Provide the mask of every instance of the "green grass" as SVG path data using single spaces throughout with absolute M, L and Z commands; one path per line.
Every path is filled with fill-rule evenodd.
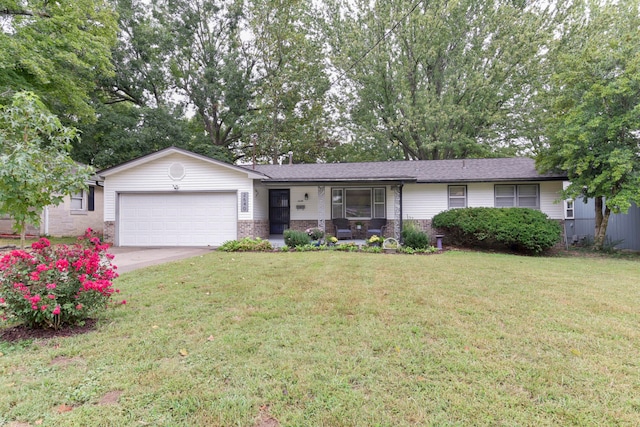
M 550 425 L 640 425 L 640 264 L 636 261 L 594 258 L 547 258 L 450 251 L 434 257 L 325 252 L 301 253 L 218 253 L 125 274 L 117 282 L 129 304 L 106 313 L 97 330 L 85 335 L 42 342 L 0 345 L 0 423 L 16 421 L 61 426 L 83 425 L 102 426 L 260 426 L 260 417 L 267 413 L 283 426 Z M 99 399 L 109 391 L 123 391 L 117 404 L 101 405 Z M 74 406 L 71 412 L 57 413 L 61 404 Z M 68 363 L 51 363 L 63 356 Z
M 78 241 L 78 237 L 47 237 L 52 244 L 72 244 Z M 20 247 L 20 239 L 18 235 L 17 238 L 0 238 L 0 247 L 5 246 L 13 246 Z M 26 238 L 25 248 L 29 248 L 31 244 L 39 240 L 39 238 Z

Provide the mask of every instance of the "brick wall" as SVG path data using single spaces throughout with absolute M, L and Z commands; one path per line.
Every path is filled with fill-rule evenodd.
M 316 220 L 293 220 L 291 221 L 290 222 L 290 229 L 300 231 L 305 231 L 310 228 L 318 228 L 318 221 Z M 329 231 L 328 227 L 326 231 Z
M 238 221 L 237 230 L 238 239 L 242 239 L 248 237 L 252 238 L 259 237 L 265 239 L 269 237 L 269 221 L 263 220 L 258 220 L 254 221 L 250 220 L 242 220 Z
M 105 221 L 104 223 L 103 234 L 103 240 L 106 242 L 113 244 L 115 243 L 115 221 Z

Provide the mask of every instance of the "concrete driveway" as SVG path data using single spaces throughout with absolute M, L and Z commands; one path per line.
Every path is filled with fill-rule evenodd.
M 164 247 L 160 248 L 146 247 L 111 247 L 108 251 L 114 255 L 113 264 L 117 266 L 117 272 L 123 273 L 150 266 L 168 262 L 197 256 L 211 252 L 214 248 L 192 247 Z

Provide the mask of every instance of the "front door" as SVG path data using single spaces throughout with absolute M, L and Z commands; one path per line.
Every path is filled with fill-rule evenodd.
M 284 230 L 289 229 L 290 213 L 290 191 L 287 189 L 283 190 L 269 189 L 269 210 L 270 234 L 283 234 Z

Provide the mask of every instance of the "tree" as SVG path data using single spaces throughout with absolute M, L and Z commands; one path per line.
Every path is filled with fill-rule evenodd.
M 170 71 L 171 83 L 191 106 L 195 107 L 196 113 L 202 122 L 211 144 L 228 150 L 232 152 L 240 141 L 243 134 L 243 125 L 249 108 L 253 90 L 252 76 L 255 60 L 248 55 L 247 47 L 241 39 L 241 23 L 244 18 L 243 2 L 239 0 L 218 0 L 214 1 L 196 0 L 156 0 L 152 2 L 153 19 L 171 39 L 171 49 L 166 56 L 170 59 L 164 64 Z
M 256 135 L 256 156 L 276 163 L 279 157 L 290 151 L 294 152 L 294 162 L 314 163 L 326 156 L 328 150 L 336 144 L 327 134 L 329 119 L 325 109 L 326 101 L 325 96 L 329 87 L 325 67 L 321 41 L 313 34 L 314 20 L 312 2 L 308 0 L 254 0 L 248 4 L 248 28 L 252 37 L 252 56 L 255 60 L 254 78 L 255 82 L 255 93 L 252 101 L 253 111 L 247 123 L 250 133 Z M 246 154 L 252 154 L 251 147 L 247 147 Z
M 386 153 L 392 148 L 405 159 L 438 159 L 510 155 L 516 152 L 512 145 L 519 135 L 513 125 L 535 74 L 546 44 L 565 10 L 560 5 L 543 2 L 536 3 L 499 0 L 482 1 L 464 0 L 453 2 L 441 0 L 430 1 L 398 0 L 372 1 L 366 0 L 346 1 L 327 2 L 326 13 L 331 23 L 327 39 L 331 42 L 332 63 L 336 68 L 335 91 L 341 94 L 340 101 L 356 140 L 376 140 Z
M 82 140 L 76 139 L 73 144 L 73 159 L 91 165 L 99 169 L 107 168 L 170 146 L 175 146 L 231 163 L 234 159 L 226 149 L 211 144 L 198 118 L 186 118 L 179 111 L 172 111 L 170 105 L 157 107 L 139 106 L 127 101 L 113 104 L 105 104 L 97 100 L 96 105 L 97 119 L 96 123 L 80 123 L 78 128 L 82 135 Z
M 0 6 L 0 89 L 0 102 L 7 102 L 16 91 L 27 90 L 38 94 L 45 104 L 58 115 L 74 120 L 92 118 L 94 112 L 88 102 L 97 79 L 112 72 L 110 50 L 116 39 L 116 17 L 114 9 L 108 0 L 47 1 L 43 0 L 4 0 Z
M 39 226 L 41 212 L 46 206 L 59 204 L 64 197 L 85 188 L 92 169 L 74 162 L 70 157 L 71 141 L 78 137 L 75 129 L 62 126 L 59 119 L 49 112 L 36 95 L 30 92 L 18 92 L 12 98 L 12 104 L 0 107 L 0 165 L 0 212 L 9 215 L 14 221 L 14 229 L 21 234 L 21 247 L 25 242 L 25 227 L 27 223 Z
M 594 233 L 595 248 L 602 248 L 605 241 L 608 222 L 611 213 L 627 212 L 632 202 L 640 204 L 640 5 L 637 0 L 622 0 L 615 3 L 600 5 L 593 2 L 588 4 L 577 33 L 572 37 L 558 40 L 552 77 L 543 98 L 547 114 L 544 123 L 544 143 L 536 157 L 539 171 L 561 170 L 566 172 L 571 183 L 564 193 L 566 198 L 594 198 L 596 223 Z

